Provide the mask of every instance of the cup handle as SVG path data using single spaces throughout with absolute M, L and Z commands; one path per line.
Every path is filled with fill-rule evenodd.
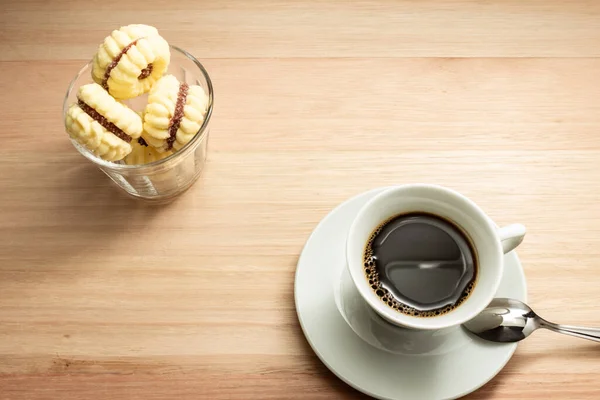
M 498 235 L 502 245 L 503 253 L 506 254 L 514 249 L 522 242 L 526 232 L 525 226 L 521 224 L 512 224 L 498 229 Z

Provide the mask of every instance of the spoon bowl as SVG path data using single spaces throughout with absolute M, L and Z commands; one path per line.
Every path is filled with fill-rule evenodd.
M 542 328 L 577 337 L 600 342 L 600 329 L 579 327 L 555 324 L 547 321 L 540 317 L 527 305 L 517 300 L 504 298 L 497 298 L 492 301 L 487 308 L 476 317 L 463 325 L 467 330 L 480 337 L 488 341 L 504 343 L 511 342 L 517 342 L 523 340 L 536 330 Z

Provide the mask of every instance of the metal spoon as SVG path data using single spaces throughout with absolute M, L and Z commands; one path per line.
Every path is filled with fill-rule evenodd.
M 502 298 L 497 298 L 492 301 L 488 307 L 477 316 L 463 325 L 468 330 L 478 336 L 486 340 L 496 342 L 517 342 L 522 340 L 529 336 L 532 332 L 539 328 L 544 328 L 556 332 L 600 342 L 600 328 L 588 328 L 562 325 L 551 323 L 536 315 L 530 307 L 518 300 Z

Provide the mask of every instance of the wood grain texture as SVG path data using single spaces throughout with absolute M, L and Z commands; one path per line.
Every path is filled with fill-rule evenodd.
M 600 186 L 600 58 L 600 2 L 590 1 L 429 1 L 289 2 L 271 1 L 175 2 L 105 1 L 111 12 L 87 2 L 6 0 L 0 18 L 0 118 L 3 123 L 0 174 L 0 399 L 358 399 L 363 397 L 333 376 L 315 357 L 300 331 L 293 302 L 293 277 L 298 256 L 314 225 L 342 200 L 373 187 L 397 183 L 426 182 L 448 185 L 470 196 L 500 224 L 523 222 L 530 231 L 519 252 L 528 280 L 530 304 L 541 314 L 559 322 L 600 326 Z M 155 24 L 169 41 L 189 50 L 204 62 L 215 84 L 216 100 L 208 162 L 202 178 L 184 196 L 168 206 L 150 207 L 121 196 L 105 177 L 72 149 L 61 124 L 61 102 L 70 79 L 111 29 L 134 21 Z M 587 342 L 540 331 L 521 345 L 504 371 L 469 399 L 600 399 L 600 349 Z
M 174 44 L 189 50 L 203 58 L 352 57 L 535 57 L 600 56 L 600 2 L 592 0 L 578 0 L 565 2 L 542 0 L 471 1 L 459 0 L 359 0 L 345 3 L 334 0 L 283 1 L 269 0 L 178 1 L 160 0 L 151 2 L 111 0 L 93 4 L 68 0 L 27 0 L 23 2 L 4 0 L 0 23 L 0 60 L 23 60 L 88 58 L 107 30 L 134 22 L 153 24 Z

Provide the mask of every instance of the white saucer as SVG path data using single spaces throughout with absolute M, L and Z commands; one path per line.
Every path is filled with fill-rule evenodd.
M 377 318 L 370 315 L 352 293 L 347 293 L 343 282 L 345 243 L 347 231 L 354 217 L 362 205 L 382 189 L 376 189 L 348 200 L 329 213 L 319 224 L 308 239 L 298 262 L 295 280 L 295 302 L 300 323 L 307 340 L 321 361 L 337 376 L 352 387 L 375 398 L 392 400 L 409 399 L 430 400 L 453 399 L 469 394 L 491 380 L 507 363 L 516 349 L 516 344 L 497 344 L 485 342 L 468 334 L 461 328 L 432 332 L 413 332 L 380 324 Z M 516 254 L 512 252 L 505 256 L 505 274 L 496 296 L 515 298 L 526 302 L 526 285 L 522 267 Z

